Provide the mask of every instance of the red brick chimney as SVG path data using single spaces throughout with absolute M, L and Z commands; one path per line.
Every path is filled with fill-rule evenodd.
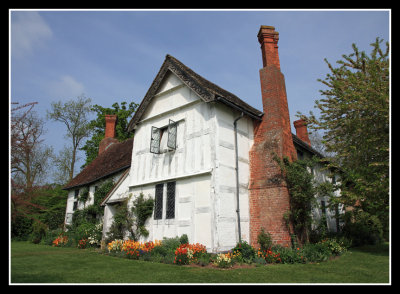
M 280 168 L 274 159 L 274 153 L 281 158 L 287 156 L 291 160 L 297 160 L 297 155 L 293 143 L 284 77 L 280 70 L 278 47 L 279 33 L 271 26 L 261 26 L 258 35 L 258 39 L 261 45 L 263 67 L 260 71 L 260 78 L 262 99 L 264 115 L 261 122 L 254 122 L 254 142 L 250 152 L 250 177 L 249 184 L 250 218 L 250 242 L 253 246 L 257 246 L 257 237 L 262 228 L 271 234 L 273 241 L 278 244 L 290 245 L 290 235 L 284 219 L 284 214 L 289 211 L 289 196 L 286 184 L 282 177 Z
M 304 119 L 300 119 L 293 122 L 293 123 L 296 130 L 296 135 L 304 142 L 311 146 L 311 144 L 308 133 L 306 121 Z
M 102 140 L 99 145 L 99 148 L 98 155 L 105 151 L 111 144 L 118 142 L 118 141 L 115 137 L 115 131 L 117 116 L 115 115 L 105 115 L 106 126 L 105 129 L 105 136 Z

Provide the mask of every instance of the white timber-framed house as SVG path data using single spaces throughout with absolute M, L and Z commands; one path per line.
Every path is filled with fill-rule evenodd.
M 219 252 L 231 249 L 241 240 L 254 245 L 254 236 L 258 231 L 257 218 L 261 219 L 261 223 L 268 231 L 269 220 L 254 216 L 254 197 L 250 188 L 253 175 L 251 167 L 253 162 L 261 159 L 252 157 L 252 151 L 255 147 L 255 134 L 268 114 L 268 110 L 260 111 L 249 105 L 241 99 L 202 77 L 171 55 L 166 55 L 165 60 L 128 126 L 128 130 L 134 133 L 131 147 L 129 167 L 126 163 L 118 174 L 113 188 L 101 203 L 104 207 L 103 237 L 111 226 L 114 209 L 114 204 L 131 197 L 131 201 L 141 193 L 146 197 L 152 197 L 155 201 L 153 216 L 145 223 L 150 235 L 140 241 L 161 240 L 165 237 L 187 235 L 190 243 L 200 243 L 206 246 L 208 252 Z M 295 121 L 296 135 L 290 132 L 290 142 L 299 156 L 322 156 L 311 147 L 305 124 Z M 334 212 L 317 210 L 313 214 L 319 218 L 323 212 L 327 216 L 329 230 L 335 230 L 338 226 Z M 328 174 L 318 167 L 314 171 L 321 180 L 330 180 Z M 69 184 L 70 193 L 67 211 L 73 200 L 74 186 Z M 272 30 L 273 27 L 262 26 L 259 30 Z M 274 236 L 279 236 L 282 229 L 278 227 Z M 255 212 L 262 216 L 267 212 Z M 328 201 L 322 197 L 319 201 Z

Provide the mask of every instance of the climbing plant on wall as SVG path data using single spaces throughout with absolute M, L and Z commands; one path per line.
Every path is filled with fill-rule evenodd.
M 146 199 L 142 193 L 132 201 L 132 205 L 129 210 L 128 204 L 132 196 L 131 194 L 129 198 L 122 202 L 120 202 L 114 205 L 115 211 L 113 218 L 113 222 L 109 229 L 107 236 L 107 240 L 122 239 L 125 237 L 128 232 L 129 238 L 137 241 L 141 236 L 146 237 L 150 234 L 149 233 L 145 226 L 146 221 L 152 215 L 154 207 L 154 199 L 150 198 Z
M 301 243 L 306 243 L 308 240 L 309 232 L 312 222 L 312 208 L 316 203 L 315 197 L 317 190 L 314 185 L 313 176 L 311 171 L 316 162 L 316 159 L 309 159 L 299 160 L 292 162 L 286 157 L 282 159 L 275 155 L 275 159 L 278 163 L 281 169 L 283 176 L 286 181 L 290 197 L 290 211 L 286 214 L 287 219 L 293 226 L 294 233 Z

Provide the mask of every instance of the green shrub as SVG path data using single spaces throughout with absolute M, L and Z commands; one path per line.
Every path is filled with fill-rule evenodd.
M 306 259 L 303 255 L 302 249 L 299 247 L 295 248 L 287 247 L 283 247 L 279 245 L 274 245 L 271 249 L 275 254 L 279 254 L 280 262 L 283 263 L 287 263 L 291 264 L 296 263 L 305 263 Z
M 182 237 L 176 237 L 170 238 L 164 237 L 160 246 L 156 246 L 152 249 L 151 254 L 157 256 L 157 255 L 161 257 L 162 258 L 164 263 L 167 263 L 172 264 L 174 260 L 175 256 L 175 250 L 182 244 L 189 243 L 185 241 L 187 241 L 187 236 L 185 235 L 180 236 Z M 182 240 L 185 243 L 181 243 Z
M 166 238 L 165 236 L 162 241 L 162 243 L 161 247 L 165 248 L 167 252 L 172 252 L 174 253 L 176 249 L 177 248 L 181 245 L 180 241 L 180 237 Z
M 265 258 L 257 256 L 256 258 L 255 256 L 254 263 L 259 266 L 260 265 L 266 265 L 267 263 L 265 259 Z
M 197 264 L 201 266 L 205 266 L 208 265 L 211 261 L 211 254 L 206 252 L 201 252 L 203 253 L 200 253 L 197 259 L 196 265 Z
M 45 245 L 53 245 L 53 241 L 64 231 L 61 229 L 56 229 L 54 230 L 48 230 L 46 234 L 42 239 L 41 243 L 43 243 Z
M 383 227 L 378 217 L 362 211 L 357 211 L 359 212 L 347 213 L 345 216 L 345 224 L 342 231 L 345 236 L 352 241 L 352 246 L 371 245 L 375 245 L 381 243 L 383 240 Z
M 304 259 L 304 261 L 309 262 L 320 262 L 328 260 L 331 255 L 331 251 L 327 245 L 323 243 L 317 243 L 315 244 L 307 244 L 301 249 L 301 253 Z
M 344 239 L 326 238 L 326 239 L 321 241 L 320 243 L 325 245 L 329 250 L 331 254 L 336 255 L 340 255 L 344 252 L 347 251 L 348 245 L 349 244 L 345 242 Z
M 33 222 L 32 231 L 30 238 L 31 242 L 36 244 L 40 243 L 43 237 L 45 237 L 46 233 L 48 229 L 46 225 L 41 222 L 37 221 Z
M 30 235 L 32 232 L 32 219 L 29 218 L 21 214 L 16 214 L 16 216 L 15 217 L 11 219 L 11 239 L 14 240 L 22 241 L 26 241 L 29 239 Z
M 184 234 L 179 238 L 180 244 L 187 244 L 189 243 L 187 234 Z
M 232 250 L 233 252 L 238 251 L 241 255 L 243 259 L 244 262 L 249 263 L 253 262 L 253 261 L 256 256 L 256 250 L 250 245 L 245 241 L 243 241 L 240 243 L 238 242 L 236 246 Z
M 261 251 L 266 251 L 272 247 L 272 238 L 270 233 L 264 231 L 264 228 L 261 228 L 261 232 L 259 233 L 257 237 L 257 241 L 260 246 Z

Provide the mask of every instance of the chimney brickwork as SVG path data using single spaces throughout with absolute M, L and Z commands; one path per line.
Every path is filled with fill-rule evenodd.
M 99 145 L 99 148 L 98 155 L 105 151 L 111 144 L 118 142 L 118 141 L 115 137 L 115 131 L 117 116 L 115 115 L 105 115 L 106 126 L 105 129 L 105 136 L 102 140 Z
M 278 46 L 279 35 L 272 26 L 261 26 L 258 36 L 262 53 L 263 67 L 260 71 L 260 78 L 263 108 L 264 114 L 261 122 L 256 122 L 254 128 L 254 142 L 250 152 L 249 206 L 250 210 L 250 242 L 253 246 L 257 246 L 257 237 L 262 228 L 271 235 L 275 244 L 290 245 L 290 234 L 283 216 L 290 210 L 288 189 L 282 177 L 280 169 L 274 158 L 274 153 L 281 158 L 287 156 L 291 160 L 296 160 L 297 156 L 293 143 L 284 77 L 280 70 Z
M 311 142 L 309 138 L 306 121 L 304 119 L 300 119 L 293 122 L 293 123 L 296 130 L 296 135 L 304 142 L 311 146 Z

